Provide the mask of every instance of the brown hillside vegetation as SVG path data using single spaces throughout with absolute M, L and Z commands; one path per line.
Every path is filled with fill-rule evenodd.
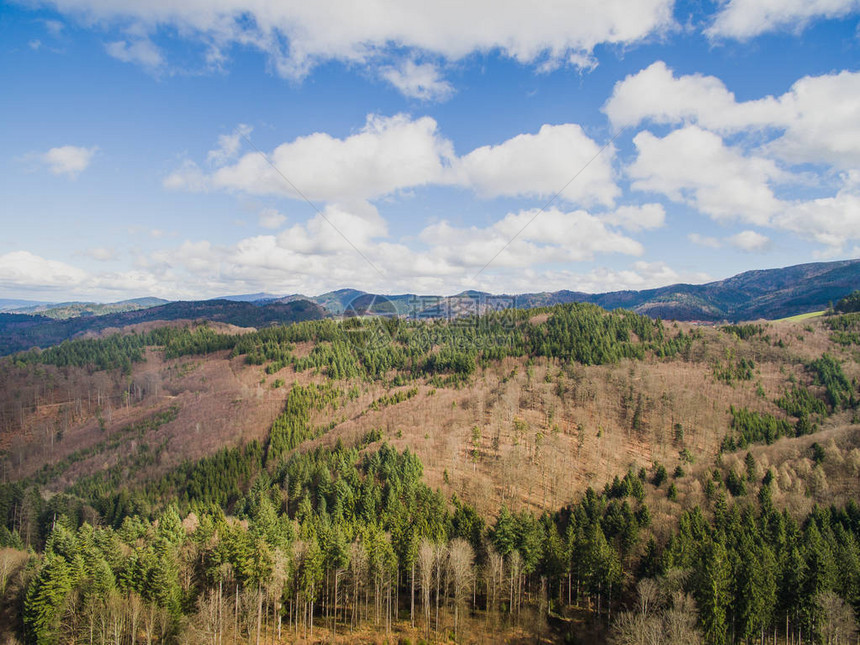
M 1 608 L 15 635 L 49 635 L 68 625 L 71 643 L 86 637 L 87 627 L 77 616 L 101 616 L 100 642 L 110 642 L 109 620 L 128 642 L 212 642 L 214 636 L 270 642 L 594 642 L 639 643 L 645 633 L 673 630 L 668 642 L 743 642 L 766 628 L 792 642 L 798 629 L 853 633 L 846 606 L 860 577 L 860 556 L 855 542 L 860 455 L 857 320 L 845 318 L 713 327 L 651 321 L 631 314 L 573 304 L 513 317 L 402 324 L 392 319 L 350 319 L 259 331 L 204 325 L 150 325 L 0 361 L 5 481 L 0 490 L 4 519 L 0 563 L 14 574 Z M 802 571 L 804 596 L 824 613 L 802 613 L 775 603 L 756 620 L 718 613 L 744 606 L 747 584 L 780 589 L 781 597 L 795 597 L 791 571 Z M 79 561 L 98 563 L 99 551 L 118 586 L 92 605 L 89 578 L 67 576 Z M 714 622 L 745 630 L 728 638 L 707 630 Z M 834 571 L 827 589 L 810 587 L 825 566 Z M 848 559 L 844 575 L 825 560 Z M 709 605 L 712 581 L 724 599 Z M 44 552 L 27 560 L 28 546 Z M 144 625 L 134 617 L 145 607 Z
M 340 384 L 359 393 L 339 409 L 314 412 L 316 424 L 334 424 L 330 431 L 300 448 L 353 440 L 376 428 L 397 448 L 410 448 L 423 460 L 428 485 L 456 494 L 486 513 L 495 513 L 502 504 L 512 508 L 554 509 L 574 501 L 588 486 L 600 488 L 619 474 L 661 462 L 671 471 L 681 463 L 695 476 L 713 467 L 730 422 L 729 406 L 785 416 L 772 402 L 793 382 L 812 384 L 803 364 L 827 351 L 843 360 L 848 378 L 858 377 L 857 346 L 834 345 L 824 324 L 760 323 L 763 332 L 745 340 L 715 328 L 674 323 L 669 330 L 699 333 L 687 354 L 669 359 L 623 360 L 615 364 L 587 366 L 544 358 L 506 358 L 479 369 L 468 382 L 454 387 L 435 387 L 424 381 L 399 386 L 353 378 Z M 326 374 L 287 366 L 272 374 L 224 351 L 166 360 L 158 350 L 150 349 L 129 375 L 42 366 L 56 386 L 40 386 L 32 372 L 6 365 L 3 370 L 4 393 L 15 393 L 18 410 L 9 404 L 3 441 L 9 447 L 5 476 L 9 479 L 27 478 L 47 466 L 47 489 L 59 492 L 81 477 L 120 464 L 144 442 L 158 459 L 127 475 L 144 480 L 223 448 L 265 439 L 292 383 L 325 382 Z M 823 439 L 836 457 L 827 464 L 853 464 L 855 427 L 845 415 L 829 419 L 819 436 L 780 440 L 770 446 L 756 446 L 751 450 L 762 465 L 780 465 L 781 492 L 799 494 L 815 471 L 799 456 L 805 446 Z M 719 380 L 716 371 L 743 358 L 754 361 L 755 369 L 750 379 Z M 176 417 L 144 435 L 123 433 L 123 429 L 171 408 Z M 380 398 L 417 387 L 417 395 L 392 405 L 374 405 Z M 680 499 L 701 497 L 701 483 L 679 483 Z M 313 345 L 303 342 L 293 350 L 296 357 L 308 356 Z M 212 328 L 222 334 L 245 331 L 221 325 Z M 723 456 L 723 466 L 730 467 L 733 457 Z M 841 490 L 837 480 L 829 488 Z

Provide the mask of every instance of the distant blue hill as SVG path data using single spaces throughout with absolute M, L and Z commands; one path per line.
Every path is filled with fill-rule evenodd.
M 0 311 L 8 311 L 15 310 L 27 307 L 31 307 L 42 306 L 50 304 L 49 302 L 36 301 L 19 299 L 4 299 L 0 298 Z
M 277 295 L 263 292 L 252 294 L 245 294 L 222 296 L 212 299 L 215 300 L 224 300 L 236 302 L 256 302 L 277 300 L 282 297 Z
M 532 308 L 575 302 L 593 303 L 607 309 L 623 308 L 656 318 L 671 320 L 715 322 L 781 318 L 824 309 L 860 287 L 860 260 L 805 264 L 785 268 L 746 272 L 728 279 L 700 285 L 678 284 L 654 289 L 591 294 L 566 290 L 550 292 L 495 296 L 481 292 L 464 292 L 454 297 L 374 294 L 354 289 L 341 289 L 313 297 L 293 295 L 280 298 L 264 292 L 211 300 L 165 303 L 156 299 L 140 299 L 107 305 L 77 304 L 55 305 L 29 315 L 18 313 L 0 313 L 0 355 L 40 346 L 45 347 L 88 332 L 150 321 L 186 319 L 208 320 L 248 327 L 258 327 L 344 315 L 409 315 L 425 318 L 467 315 L 505 306 Z M 133 309 L 109 312 L 110 307 Z

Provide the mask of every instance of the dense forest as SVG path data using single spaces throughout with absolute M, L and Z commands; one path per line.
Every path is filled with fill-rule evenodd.
M 469 641 L 480 636 L 501 641 L 522 633 L 574 642 L 663 643 L 853 643 L 860 600 L 860 508 L 854 501 L 794 514 L 773 504 L 776 471 L 758 463 L 749 447 L 812 434 L 833 415 L 851 413 L 858 408 L 858 389 L 837 358 L 827 352 L 801 366 L 806 382 L 794 382 L 773 404 L 781 416 L 733 406 L 721 453 L 702 476 L 704 503 L 678 509 L 671 528 L 652 526 L 653 501 L 675 500 L 679 486 L 691 477 L 680 464 L 673 471 L 658 463 L 621 473 L 599 490 L 588 488 L 575 503 L 542 512 L 504 507 L 488 517 L 455 495 L 449 498 L 424 483 L 422 462 L 412 451 L 392 448 L 377 429 L 354 442 L 304 448 L 305 443 L 331 431 L 340 410 L 356 397 L 355 380 L 400 386 L 420 383 L 439 388 L 464 388 L 484 366 L 508 357 L 540 357 L 576 366 L 684 357 L 701 337 L 628 312 L 605 312 L 592 305 L 567 305 L 543 310 L 501 312 L 453 323 L 358 318 L 340 323 L 326 319 L 231 336 L 202 325 L 76 341 L 11 357 L 5 367 L 26 373 L 38 369 L 128 372 L 154 349 L 170 359 L 225 351 L 276 376 L 288 365 L 295 375 L 313 373 L 323 378 L 286 388 L 282 407 L 263 442 L 254 441 L 185 463 L 154 479 L 132 482 L 127 473 L 158 458 L 144 445 L 124 462 L 80 478 L 60 494 L 44 495 L 44 484 L 70 464 L 58 461 L 24 479 L 0 485 L 0 594 L 8 638 L 35 643 L 277 642 L 303 640 Z M 731 385 L 754 378 L 754 360 L 728 354 L 711 367 L 714 380 Z M 139 437 L 177 418 L 174 407 L 126 427 L 113 437 Z M 415 386 L 373 400 L 377 409 L 402 403 L 419 393 Z M 724 327 L 721 334 L 758 339 L 766 332 L 759 324 Z M 851 318 L 842 315 L 826 322 L 833 334 L 857 332 Z M 813 443 L 809 458 L 816 464 L 828 458 L 823 446 Z M 745 467 L 740 471 L 721 460 L 724 455 L 738 455 Z

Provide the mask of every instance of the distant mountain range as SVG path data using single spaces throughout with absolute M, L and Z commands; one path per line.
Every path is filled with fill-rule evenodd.
M 35 347 L 46 347 L 89 332 L 97 332 L 110 328 L 118 328 L 142 322 L 182 320 L 206 320 L 256 328 L 323 318 L 327 313 L 315 303 L 305 300 L 288 303 L 276 303 L 260 306 L 251 303 L 223 300 L 179 301 L 148 308 L 96 316 L 84 316 L 59 320 L 39 315 L 0 313 L 0 356 Z
M 68 302 L 56 303 L 38 302 L 23 300 L 0 300 L 0 312 L 14 313 L 35 314 L 54 319 L 65 319 L 83 316 L 98 316 L 148 308 L 166 304 L 170 301 L 164 299 L 151 297 L 145 297 L 112 303 L 80 302 Z
M 573 302 L 589 302 L 607 309 L 625 308 L 656 318 L 709 322 L 774 319 L 823 309 L 860 287 L 860 260 L 836 262 L 804 264 L 785 268 L 744 272 L 728 279 L 701 285 L 680 284 L 640 291 L 622 291 L 598 294 L 569 291 L 500 295 L 469 291 L 453 296 L 421 296 L 414 294 L 381 295 L 350 289 L 342 289 L 311 297 L 298 294 L 283 296 L 266 293 L 227 296 L 211 300 L 170 302 L 156 298 L 143 298 L 113 303 L 38 303 L 27 301 L 0 300 L 0 356 L 36 346 L 44 347 L 90 332 L 159 320 L 202 319 L 248 327 L 260 327 L 348 314 L 397 315 L 426 318 L 468 315 L 506 307 L 531 308 Z
M 640 291 L 622 291 L 594 294 L 566 290 L 512 295 L 495 295 L 483 292 L 467 291 L 454 296 L 444 297 L 409 294 L 388 295 L 372 294 L 352 289 L 344 289 L 308 298 L 322 307 L 331 315 L 339 315 L 349 308 L 361 313 L 367 308 L 372 313 L 389 313 L 393 310 L 401 314 L 424 317 L 443 317 L 447 315 L 461 315 L 506 307 L 531 308 L 574 302 L 586 302 L 596 304 L 606 309 L 626 308 L 656 318 L 711 322 L 759 319 L 776 319 L 801 313 L 821 310 L 860 287 L 860 260 L 824 263 L 812 263 L 777 269 L 749 271 L 727 279 L 700 285 L 680 284 Z

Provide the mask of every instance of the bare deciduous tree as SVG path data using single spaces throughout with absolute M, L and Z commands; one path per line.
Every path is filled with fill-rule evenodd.
M 462 538 L 455 538 L 448 547 L 448 566 L 452 585 L 454 605 L 454 629 L 455 641 L 458 637 L 461 609 L 468 595 L 474 576 L 474 553 L 470 544 Z
M 841 598 L 831 590 L 820 594 L 818 603 L 822 611 L 822 635 L 827 645 L 833 645 L 848 644 L 857 631 L 857 627 L 852 608 Z
M 435 549 L 432 543 L 425 538 L 420 544 L 417 557 L 424 615 L 425 631 L 425 638 L 429 638 L 430 618 L 430 600 L 433 583 L 433 577 L 435 565 Z
M 498 590 L 502 583 L 504 574 L 504 559 L 495 549 L 490 546 L 487 553 L 487 563 L 485 572 L 487 587 L 487 612 L 494 612 L 497 608 L 497 596 Z

